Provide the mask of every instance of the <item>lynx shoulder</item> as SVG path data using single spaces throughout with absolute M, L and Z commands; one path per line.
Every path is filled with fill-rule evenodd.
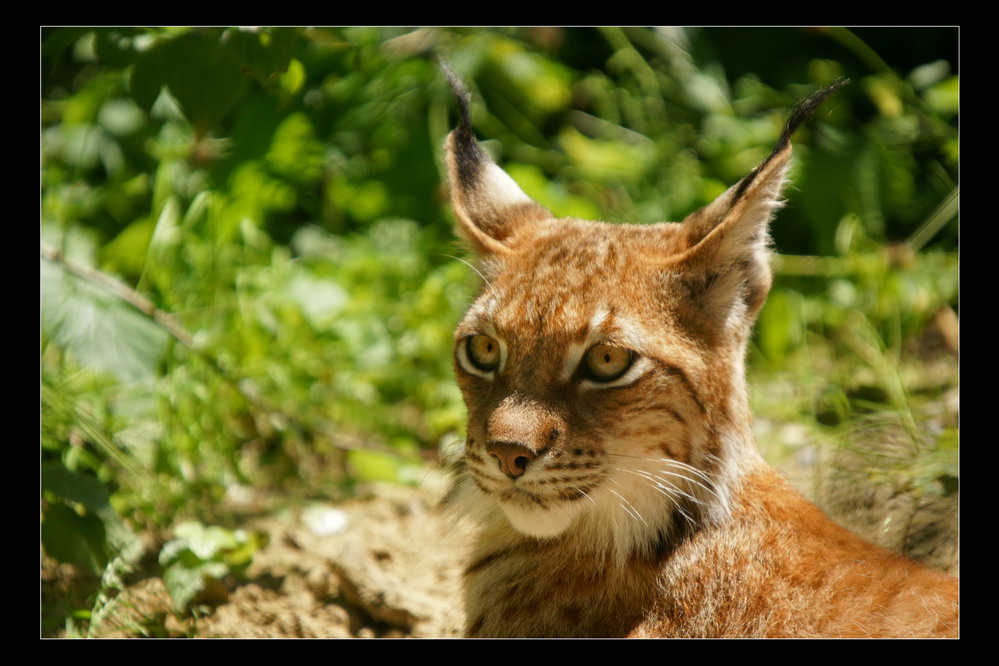
M 767 225 L 778 207 L 790 158 L 792 133 L 837 86 L 819 92 L 798 104 L 770 157 L 711 204 L 679 223 L 630 225 L 557 218 L 527 196 L 479 147 L 471 129 L 468 95 L 460 79 L 447 70 L 460 110 L 460 123 L 447 140 L 447 161 L 457 232 L 477 254 L 485 286 L 456 330 L 454 359 L 469 418 L 465 451 L 466 471 L 453 500 L 476 516 L 479 531 L 463 578 L 468 636 L 634 636 L 638 637 L 807 636 L 866 637 L 958 635 L 958 580 L 865 542 L 832 522 L 762 461 L 752 438 L 743 359 L 751 328 L 771 285 Z

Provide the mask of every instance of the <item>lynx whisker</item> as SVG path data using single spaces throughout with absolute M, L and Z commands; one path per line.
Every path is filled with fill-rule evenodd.
M 491 283 L 477 267 L 463 258 L 441 253 L 441 256 L 456 260 L 464 264 L 477 274 L 482 279 L 488 290 L 492 290 L 493 288 Z
M 722 499 L 713 487 L 714 483 L 710 476 L 690 465 L 682 462 L 666 458 L 646 458 L 639 456 L 631 456 L 623 454 L 611 454 L 616 457 L 627 458 L 637 460 L 657 462 L 679 470 L 683 472 L 688 472 L 704 480 L 704 482 L 681 473 L 672 471 L 660 470 L 658 473 L 682 479 L 701 488 L 718 499 Z
M 644 524 L 649 525 L 646 521 L 628 500 L 622 495 L 616 491 L 610 488 L 607 488 L 608 491 L 618 497 L 624 504 L 619 504 L 627 513 Z
M 592 504 L 596 507 L 598 505 L 588 493 L 584 490 L 579 488 L 574 488 L 575 492 L 580 495 L 584 497 Z
M 711 494 L 717 499 L 722 499 L 712 487 L 701 482 L 694 478 L 675 472 L 662 470 L 657 473 L 667 476 L 679 478 L 685 480 Z M 690 498 L 700 503 L 697 499 L 690 495 Z M 684 471 L 690 471 L 688 469 Z
M 654 487 L 665 495 L 668 491 L 670 497 L 678 496 L 689 500 L 697 504 L 704 505 L 703 501 L 693 495 L 682 490 L 670 481 L 652 473 L 641 470 L 632 470 L 621 468 L 623 472 L 630 473 L 652 482 Z M 672 475 L 676 477 L 681 475 Z
M 667 464 L 676 467 L 684 469 L 691 472 L 702 479 L 707 483 L 714 484 L 715 481 L 711 475 L 687 463 L 673 459 L 659 457 L 661 458 L 648 458 L 651 460 Z
M 680 502 L 677 497 L 686 498 L 698 504 L 703 504 L 698 499 L 680 490 L 674 486 L 661 483 L 653 479 L 646 475 L 639 474 L 640 477 L 653 481 L 652 487 L 672 503 L 676 512 L 685 518 L 690 525 L 694 526 L 696 524 L 692 517 L 687 513 L 684 507 Z M 632 470 L 621 470 L 623 471 L 637 473 Z
M 442 464 L 450 466 L 454 466 L 461 462 L 463 457 L 465 445 L 465 439 L 457 439 L 443 446 L 438 457 Z

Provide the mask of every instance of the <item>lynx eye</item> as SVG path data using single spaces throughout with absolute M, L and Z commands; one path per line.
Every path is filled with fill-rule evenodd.
M 585 368 L 592 379 L 602 382 L 609 382 L 617 379 L 624 375 L 631 365 L 634 356 L 631 351 L 607 344 L 597 344 L 588 351 L 585 358 Z
M 475 367 L 483 371 L 490 371 L 495 370 L 498 366 L 501 358 L 500 351 L 500 346 L 497 340 L 489 336 L 482 334 L 478 334 L 466 338 L 466 348 L 468 358 Z

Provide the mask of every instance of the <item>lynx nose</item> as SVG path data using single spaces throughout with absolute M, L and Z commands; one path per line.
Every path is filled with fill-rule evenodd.
M 526 471 L 528 464 L 537 458 L 536 453 L 526 446 L 517 442 L 491 441 L 486 448 L 488 454 L 498 460 L 502 472 L 512 479 L 522 476 Z

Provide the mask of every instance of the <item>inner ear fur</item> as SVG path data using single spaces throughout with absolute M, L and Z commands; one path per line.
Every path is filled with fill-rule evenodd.
M 781 198 L 792 153 L 790 139 L 797 127 L 808 119 L 826 98 L 848 82 L 840 80 L 802 100 L 792 111 L 772 152 L 758 167 L 706 207 L 688 216 L 681 225 L 682 243 L 686 250 L 667 260 L 681 275 L 699 313 L 709 324 L 730 323 L 750 324 L 764 303 L 771 284 L 769 222 L 783 203 Z
M 770 159 L 753 173 L 753 182 L 744 187 L 741 181 L 720 196 L 708 206 L 688 216 L 680 226 L 688 250 L 668 260 L 673 273 L 680 275 L 691 307 L 688 321 L 701 323 L 704 331 L 719 331 L 736 326 L 749 326 L 764 303 L 771 284 L 769 221 L 782 203 L 781 196 L 792 149 L 788 145 L 783 151 Z
M 452 206 L 457 222 L 457 232 L 480 256 L 501 255 L 509 252 L 518 238 L 536 223 L 552 217 L 549 211 L 526 195 L 507 173 L 493 162 L 476 141 L 471 125 L 469 94 L 462 80 L 443 62 L 442 68 L 447 76 L 458 105 L 459 113 L 459 125 L 449 134 L 446 145 L 446 157 Z
M 769 244 L 768 225 L 774 214 L 783 204 L 781 197 L 791 156 L 791 148 L 789 144 L 779 153 L 771 157 L 751 174 L 725 192 L 709 205 L 689 215 L 682 224 L 683 243 L 688 249 L 672 260 L 689 268 L 723 265 L 734 260 L 743 260 L 767 251 Z M 750 178 L 752 182 L 746 185 L 745 181 Z

